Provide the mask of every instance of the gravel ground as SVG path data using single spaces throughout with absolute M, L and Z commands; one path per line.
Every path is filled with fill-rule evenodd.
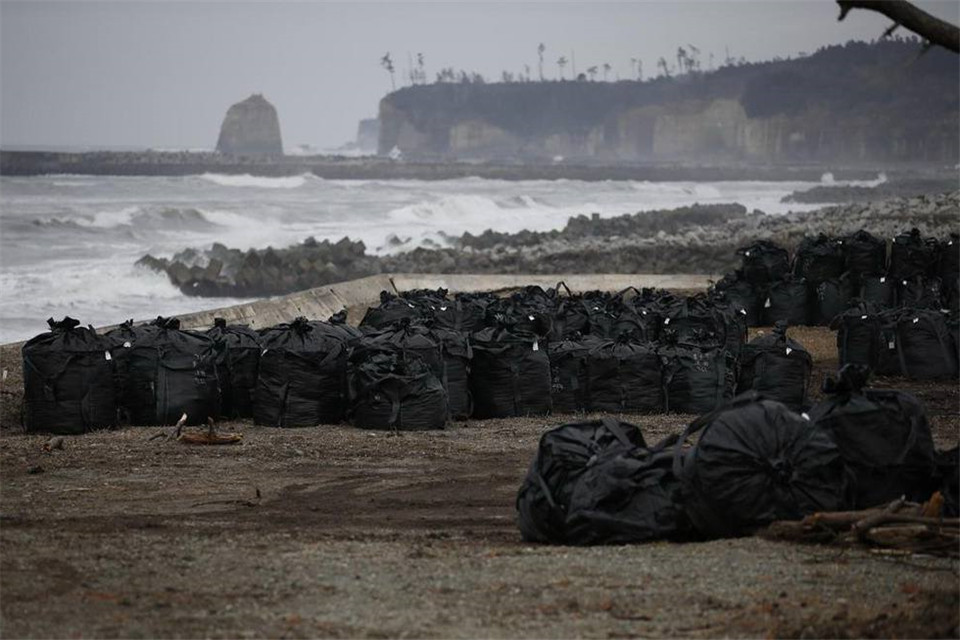
M 522 543 L 514 521 L 513 499 L 542 431 L 572 417 L 555 417 L 465 422 L 442 432 L 394 435 L 339 426 L 284 431 L 254 426 L 247 422 L 224 423 L 220 430 L 244 433 L 242 445 L 204 448 L 149 438 L 158 428 L 134 428 L 67 438 L 63 450 L 42 451 L 47 437 L 0 430 L 0 637 L 477 637 L 719 637 L 959 637 L 960 571 L 957 561 L 917 556 L 893 556 L 748 538 L 699 543 L 590 548 L 555 547 Z M 939 446 L 956 445 L 960 431 L 957 383 L 909 383 L 880 379 L 877 385 L 907 388 L 925 400 Z M 834 335 L 826 329 L 799 328 L 789 332 L 815 355 L 817 383 L 836 366 Z M 692 416 L 631 416 L 651 442 L 680 429 Z

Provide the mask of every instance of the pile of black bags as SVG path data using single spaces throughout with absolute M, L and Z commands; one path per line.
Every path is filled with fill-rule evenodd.
M 382 294 L 380 305 L 367 311 L 358 329 L 348 326 L 343 311 L 324 322 L 302 318 L 260 330 L 219 320 L 206 332 L 181 330 L 177 319 L 160 319 L 140 326 L 128 321 L 103 337 L 68 320 L 24 346 L 28 401 L 27 428 L 71 433 L 123 424 L 150 425 L 174 424 L 185 412 L 188 425 L 219 419 L 252 418 L 255 424 L 278 427 L 304 427 L 348 421 L 360 427 L 399 429 L 442 428 L 449 420 L 545 415 L 554 412 L 601 411 L 619 413 L 706 412 L 734 396 L 746 326 L 743 311 L 718 296 L 680 297 L 661 290 L 631 288 L 615 294 L 596 291 L 576 295 L 561 282 L 556 288 L 526 287 L 504 298 L 488 294 L 460 294 L 452 297 L 443 289 Z M 63 418 L 37 418 L 46 410 L 43 399 L 51 397 L 49 377 L 78 376 L 86 361 L 97 362 L 106 382 L 98 383 L 115 398 L 92 416 L 56 410 Z M 417 418 L 410 409 L 422 401 L 431 408 Z M 54 402 L 65 403 L 70 394 L 61 391 Z M 60 366 L 41 364 L 44 356 Z M 94 355 L 77 356 L 77 348 Z
M 838 354 L 841 365 L 847 363 L 868 365 L 876 374 L 922 380 L 955 378 L 960 372 L 960 246 L 960 235 L 954 234 L 943 240 L 922 237 L 916 228 L 888 242 L 863 230 L 837 239 L 822 234 L 802 240 L 791 262 L 788 251 L 768 241 L 759 241 L 738 251 L 743 267 L 714 284 L 712 292 L 740 310 L 748 326 L 759 326 L 784 321 L 792 325 L 822 325 L 838 330 Z
M 749 535 L 777 520 L 796 520 L 815 512 L 877 507 L 900 497 L 925 502 L 937 490 L 944 496 L 946 516 L 957 513 L 958 451 L 935 452 L 924 410 L 913 396 L 899 391 L 864 388 L 870 369 L 850 364 L 825 383 L 826 398 L 803 415 L 753 389 L 691 422 L 684 432 L 649 447 L 638 426 L 610 419 L 561 425 L 545 433 L 516 498 L 519 530 L 526 541 L 576 545 L 637 543 L 653 540 L 708 539 Z M 779 332 L 771 342 L 779 348 L 787 338 Z M 696 434 L 696 444 L 686 444 Z
M 821 235 L 802 239 L 792 259 L 786 250 L 765 239 L 738 250 L 743 267 L 715 284 L 714 290 L 738 307 L 744 309 L 749 326 L 771 325 L 782 319 L 793 325 L 828 325 L 854 301 L 865 301 L 881 309 L 903 307 L 947 310 L 956 315 L 960 309 L 960 236 L 952 234 L 946 239 L 923 238 L 917 228 L 894 237 L 889 243 L 863 230 L 838 238 Z

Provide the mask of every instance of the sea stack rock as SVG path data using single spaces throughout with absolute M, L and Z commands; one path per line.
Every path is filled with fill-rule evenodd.
M 275 107 L 264 98 L 262 94 L 253 94 L 248 98 L 230 107 L 223 121 L 217 145 L 217 151 L 226 154 L 244 154 L 283 155 L 283 149 L 278 117 Z

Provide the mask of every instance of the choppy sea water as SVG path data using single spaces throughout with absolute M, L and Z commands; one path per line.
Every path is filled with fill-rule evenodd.
M 490 228 L 501 231 L 546 230 L 562 227 L 571 215 L 596 213 L 607 216 L 702 203 L 735 202 L 773 214 L 816 207 L 780 204 L 780 199 L 792 191 L 817 186 L 810 182 L 659 182 L 502 181 L 473 178 L 445 181 L 333 181 L 307 175 L 276 178 L 207 174 L 183 177 L 42 176 L 0 178 L 0 342 L 26 339 L 44 330 L 47 317 L 68 315 L 95 326 L 230 305 L 239 299 L 186 297 L 162 275 L 133 265 L 145 253 L 166 258 L 187 247 L 204 248 L 218 241 L 232 248 L 284 247 L 311 236 L 336 240 L 344 236 L 363 240 L 371 253 L 411 249 L 429 240 L 443 245 L 445 234 L 478 233 Z M 386 242 L 393 234 L 406 242 L 399 249 Z

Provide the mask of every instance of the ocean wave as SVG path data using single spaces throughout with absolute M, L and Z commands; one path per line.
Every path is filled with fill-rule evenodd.
M 36 220 L 33 224 L 40 227 L 103 230 L 137 228 L 156 230 L 172 229 L 181 230 L 186 229 L 191 230 L 234 225 L 241 216 L 227 212 L 206 212 L 193 208 L 144 208 L 135 206 L 113 211 L 102 211 L 91 214 L 80 214 L 73 216 L 60 216 Z
M 249 174 L 229 175 L 225 174 L 205 173 L 199 176 L 202 179 L 220 186 L 273 189 L 293 189 L 301 187 L 311 178 L 313 174 L 303 174 L 295 176 L 273 177 L 254 176 Z
M 878 173 L 877 178 L 870 180 L 849 180 L 837 181 L 833 173 L 827 172 L 821 175 L 820 185 L 825 186 L 844 186 L 865 187 L 872 188 L 880 185 L 886 183 L 888 179 L 885 173 L 882 172 Z
M 69 181 L 64 180 L 60 181 L 53 181 L 52 185 L 56 187 L 68 188 L 81 187 L 92 187 L 97 185 L 98 183 L 94 182 L 82 181 Z
M 443 196 L 406 205 L 390 211 L 386 216 L 393 222 L 435 226 L 439 229 L 444 230 L 451 226 L 459 228 L 470 229 L 480 225 L 487 229 L 499 222 L 508 222 L 522 216 L 527 217 L 531 211 L 550 209 L 529 196 L 520 195 L 496 200 L 482 195 L 466 194 L 456 194 Z
M 174 315 L 202 309 L 240 303 L 241 299 L 186 297 L 164 274 L 133 265 L 131 260 L 110 259 L 97 261 L 53 261 L 43 270 L 17 270 L 0 273 L 0 285 L 7 294 L 0 302 L 0 313 L 6 320 L 0 328 L 0 341 L 22 340 L 47 330 L 44 319 L 51 317 L 59 318 L 68 315 L 95 326 L 113 325 L 130 318 L 141 320 L 162 315 Z M 40 290 L 44 295 L 35 295 Z
M 676 197 L 688 198 L 692 196 L 701 200 L 719 199 L 724 197 L 721 191 L 714 185 L 707 183 L 677 182 L 660 182 L 638 181 L 629 183 L 634 191 L 646 194 L 653 197 L 664 196 L 669 198 Z

